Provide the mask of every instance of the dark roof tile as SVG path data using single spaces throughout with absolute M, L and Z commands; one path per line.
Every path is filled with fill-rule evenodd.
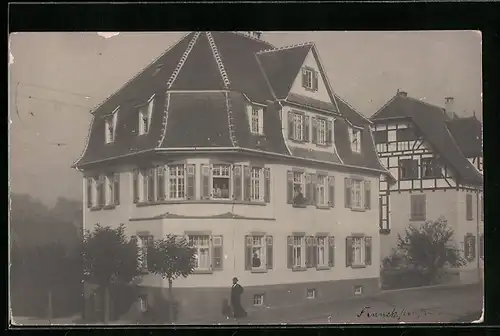
M 336 154 L 332 152 L 320 151 L 308 149 L 296 147 L 291 147 L 290 149 L 292 153 L 292 155 L 297 157 L 316 160 L 320 161 L 336 163 L 340 163 L 340 161 L 337 155 Z
M 482 141 L 481 122 L 475 117 L 469 117 L 467 118 L 459 118 L 448 121 L 447 125 L 455 141 L 462 152 L 466 157 L 470 158 L 480 156 L 482 156 Z
M 294 103 L 317 109 L 334 113 L 337 113 L 337 109 L 334 104 L 326 102 L 320 100 L 305 96 L 293 93 L 289 93 L 289 94 L 286 100 L 288 102 Z

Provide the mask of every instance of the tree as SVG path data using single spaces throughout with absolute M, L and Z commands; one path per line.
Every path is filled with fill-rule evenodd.
M 109 320 L 109 288 L 112 284 L 129 283 L 135 279 L 141 274 L 138 266 L 140 261 L 137 244 L 127 238 L 124 232 L 125 227 L 122 223 L 118 228 L 115 229 L 97 224 L 92 232 L 87 231 L 84 236 L 83 253 L 84 272 L 85 276 L 89 281 L 97 284 L 102 291 L 104 298 L 104 321 L 106 324 Z
M 166 238 L 160 240 L 156 240 L 148 250 L 148 270 L 154 274 L 159 275 L 168 280 L 169 288 L 169 300 L 168 298 L 169 319 L 173 322 L 173 313 L 172 309 L 173 305 L 172 284 L 173 280 L 180 277 L 186 277 L 193 272 L 196 260 L 195 257 L 195 251 L 184 238 L 177 239 L 175 235 L 167 235 Z
M 404 237 L 398 234 L 397 253 L 400 263 L 404 263 L 408 266 L 420 271 L 428 283 L 434 283 L 439 277 L 442 270 L 446 267 L 458 268 L 463 266 L 467 263 L 453 243 L 453 237 L 454 233 L 451 227 L 448 226 L 446 219 L 441 217 L 435 221 L 428 221 L 420 226 L 414 226 L 410 225 L 405 231 Z M 392 258 L 393 262 L 396 259 Z

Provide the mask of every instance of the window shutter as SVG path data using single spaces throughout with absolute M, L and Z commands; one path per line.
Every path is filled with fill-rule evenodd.
M 351 194 L 352 184 L 352 180 L 348 178 L 346 178 L 344 179 L 345 189 L 345 208 L 351 208 Z
M 314 187 L 312 181 L 312 174 L 307 174 L 306 177 L 306 203 L 309 204 L 313 204 L 314 194 Z
M 87 185 L 87 207 L 90 208 L 93 206 L 93 179 L 89 177 L 89 178 L 86 179 Z
M 243 175 L 244 187 L 244 200 L 246 201 L 250 201 L 251 197 L 250 195 L 251 187 L 250 167 L 246 166 L 244 166 L 243 169 L 244 177 Z
M 114 177 L 113 181 L 114 185 L 114 203 L 115 205 L 119 205 L 120 203 L 120 175 L 119 173 L 115 173 L 113 177 Z
M 330 236 L 332 237 L 328 237 L 328 263 L 329 267 L 334 267 L 335 263 L 335 241 L 334 237 Z
M 153 201 L 155 200 L 155 175 L 156 169 L 149 169 L 148 172 L 147 180 L 149 181 L 147 182 L 148 188 L 148 201 L 152 202 Z
M 287 203 L 292 205 L 294 196 L 293 185 L 293 172 L 289 171 L 287 173 Z
M 466 218 L 468 221 L 473 220 L 472 202 L 472 194 L 466 194 Z
M 306 237 L 305 236 L 306 248 L 306 267 L 309 268 L 313 267 L 313 246 L 314 248 L 313 241 L 313 237 L 308 237 L 310 236 Z
M 245 236 L 245 270 L 251 270 L 252 266 L 252 244 L 253 246 L 252 236 L 247 236 L 249 235 Z
M 242 166 L 240 165 L 235 165 L 233 168 L 233 185 L 234 199 L 237 200 L 242 200 Z
M 157 189 L 158 187 L 157 194 L 157 199 L 161 201 L 166 199 L 165 198 L 165 167 L 163 166 L 158 166 L 157 169 L 157 175 L 156 173 L 157 181 Z
M 223 237 L 221 236 L 213 236 L 212 239 L 212 269 L 215 270 L 222 270 L 223 268 Z
M 101 206 L 101 207 L 105 205 L 105 198 L 106 200 L 105 193 L 106 189 L 105 188 L 105 176 L 101 175 L 100 177 L 99 175 L 99 206 Z
M 136 169 L 134 169 L 133 174 L 133 202 L 136 203 L 139 201 L 139 171 Z
M 319 72 L 315 71 L 313 73 L 313 90 L 316 91 L 318 90 L 318 73 Z
M 293 236 L 288 236 L 287 239 L 287 268 L 292 269 L 293 265 Z
M 311 174 L 312 194 L 311 204 L 316 205 L 317 203 L 317 175 L 313 174 Z
M 186 195 L 188 200 L 192 200 L 196 198 L 195 194 L 196 190 L 195 185 L 196 187 L 196 169 L 194 164 L 190 164 L 186 166 Z
M 263 108 L 260 108 L 258 114 L 258 122 L 259 128 L 258 130 L 259 134 L 264 134 L 264 123 L 263 112 Z
M 201 174 L 202 172 L 201 181 L 201 198 L 204 199 L 209 199 L 210 197 L 210 167 L 207 165 L 201 165 Z
M 333 141 L 333 125 L 332 121 L 327 121 L 326 124 L 326 141 L 327 145 L 331 145 Z
M 294 139 L 294 135 L 293 137 L 294 131 L 294 125 L 293 112 L 289 111 L 288 114 L 288 138 L 290 139 Z
M 365 209 L 371 209 L 371 182 L 369 181 L 365 181 L 364 183 L 364 187 L 365 205 Z
M 372 237 L 365 237 L 365 265 L 371 265 L 372 263 Z
M 309 141 L 310 127 L 310 117 L 308 116 L 304 116 L 304 135 L 303 139 L 306 143 L 307 142 Z
M 315 144 L 317 143 L 318 125 L 318 123 L 317 118 L 313 117 L 312 120 L 312 143 Z
M 269 203 L 270 201 L 271 184 L 270 179 L 270 168 L 265 168 L 264 171 L 264 189 L 265 187 L 264 195 L 264 199 L 266 203 Z
M 307 72 L 304 68 L 302 71 L 302 85 L 304 88 L 308 88 L 307 83 Z
M 353 259 L 352 261 L 353 253 L 353 241 L 352 237 L 346 237 L 346 267 L 348 267 L 352 266 L 352 265 Z
M 267 269 L 273 269 L 273 237 L 271 236 L 267 236 L 266 239 L 266 265 Z
M 472 256 L 471 260 L 472 259 L 473 261 L 476 257 L 476 237 L 474 236 L 470 236 L 471 244 L 472 248 L 471 252 Z
M 329 205 L 330 207 L 334 207 L 335 205 L 335 179 L 333 176 L 329 176 L 328 179 L 328 189 Z
M 318 238 L 316 237 L 312 237 L 312 253 L 312 265 L 313 267 L 317 267 L 318 265 Z
M 464 257 L 467 259 L 469 259 L 469 245 L 468 241 L 470 236 L 467 233 L 464 237 Z

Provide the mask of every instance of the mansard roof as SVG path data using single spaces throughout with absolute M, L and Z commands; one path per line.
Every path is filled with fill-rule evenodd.
M 87 164 L 140 152 L 159 149 L 202 148 L 229 148 L 259 151 L 318 161 L 357 166 L 387 172 L 378 161 L 368 126 L 370 122 L 332 92 L 332 102 L 326 102 L 288 93 L 308 53 L 315 46 L 310 43 L 298 46 L 275 48 L 267 42 L 234 32 L 194 32 L 188 34 L 95 109 L 84 152 L 75 165 L 79 167 Z M 280 111 L 283 95 L 291 102 L 330 112 L 337 117 L 334 135 L 339 154 L 316 151 L 289 150 L 285 142 L 282 131 Z M 251 102 L 263 107 L 264 135 L 251 134 L 245 107 Z M 151 124 L 148 134 L 138 135 L 138 106 L 146 103 L 152 98 L 153 104 Z M 362 134 L 364 146 L 362 155 L 351 153 L 347 129 L 352 124 L 364 129 Z M 114 142 L 105 144 L 105 117 L 114 111 L 118 113 Z
M 420 100 L 403 95 L 397 94 L 370 118 L 374 122 L 378 122 L 385 121 L 396 118 L 410 118 L 438 154 L 448 162 L 458 175 L 464 182 L 478 185 L 482 185 L 482 176 L 478 170 L 471 164 L 462 151 L 456 140 L 449 129 L 449 125 L 452 121 L 443 108 L 438 106 L 429 104 Z M 456 137 L 461 134 L 455 132 Z

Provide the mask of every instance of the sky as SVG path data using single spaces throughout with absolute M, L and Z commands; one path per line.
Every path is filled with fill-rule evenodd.
M 95 32 L 38 32 L 12 34 L 9 41 L 10 55 L 9 63 L 10 177 L 11 192 L 27 193 L 52 206 L 59 196 L 82 200 L 82 181 L 80 173 L 70 167 L 83 151 L 90 121 L 90 111 L 155 59 L 185 34 L 180 32 L 156 33 L 138 32 L 111 34 L 106 38 Z M 459 116 L 471 116 L 474 110 L 477 117 L 482 120 L 481 34 L 475 31 L 347 32 L 339 31 L 305 32 L 264 32 L 261 38 L 278 47 L 310 41 L 315 43 L 333 90 L 368 118 L 394 96 L 398 89 L 408 92 L 409 96 L 442 106 L 446 96 L 455 96 L 455 109 Z

